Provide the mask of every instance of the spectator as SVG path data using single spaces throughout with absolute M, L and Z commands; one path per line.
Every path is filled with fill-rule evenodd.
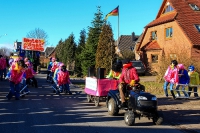
M 189 97 L 187 92 L 185 91 L 185 87 L 189 84 L 189 80 L 190 80 L 188 73 L 183 64 L 178 64 L 178 74 L 179 80 L 178 84 L 176 88 L 177 93 L 180 98 L 181 95 L 180 94 L 179 87 L 183 88 L 182 89 L 182 91 L 185 97 Z
M 189 71 L 188 74 L 190 78 L 190 81 L 188 89 L 188 92 L 189 98 L 193 89 L 194 92 L 194 97 L 198 97 L 197 89 L 197 85 L 199 85 L 199 73 L 195 71 L 195 67 L 192 65 L 190 67 L 189 65 L 189 69 L 188 67 Z
M 167 70 L 166 71 L 164 76 L 164 80 L 165 80 L 163 88 L 164 88 L 164 92 L 167 98 L 168 96 L 167 86 L 170 84 L 170 91 L 174 99 L 176 99 L 176 98 L 173 91 L 173 87 L 174 85 L 178 85 L 178 71 L 177 67 L 178 63 L 176 60 L 172 60 L 170 65 L 169 65 Z

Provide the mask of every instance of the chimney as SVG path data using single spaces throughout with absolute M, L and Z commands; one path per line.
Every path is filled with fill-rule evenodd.
M 134 42 L 136 38 L 135 35 L 134 31 L 133 33 L 132 31 L 132 42 Z

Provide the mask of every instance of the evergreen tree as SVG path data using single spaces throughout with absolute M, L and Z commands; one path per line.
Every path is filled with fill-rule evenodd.
M 85 47 L 81 54 L 81 56 L 82 60 L 81 65 L 83 72 L 84 75 L 86 75 L 89 67 L 94 66 L 95 66 L 95 61 L 96 51 L 99 39 L 99 34 L 100 36 L 102 26 L 104 22 L 102 15 L 103 15 L 100 9 L 102 7 L 98 6 L 97 9 L 97 13 L 94 14 L 95 16 L 94 20 L 92 22 L 92 26 L 88 28 L 89 33 L 88 31 L 88 36 Z
M 57 58 L 58 58 L 60 62 L 63 62 L 64 58 L 63 57 L 64 48 L 63 50 L 64 46 L 64 44 L 62 40 L 62 38 L 58 43 L 58 44 L 55 49 L 56 57 Z
M 78 77 L 82 76 L 83 75 L 81 65 L 82 60 L 81 55 L 81 53 L 85 46 L 86 40 L 86 32 L 84 28 L 82 31 L 81 29 L 79 43 L 78 44 L 75 55 L 75 72 Z
M 106 68 L 106 72 L 110 72 L 109 71 L 111 68 L 112 63 L 116 55 L 115 54 L 115 47 L 114 42 L 112 29 L 110 25 L 111 24 L 104 24 L 102 28 L 102 31 L 99 38 L 99 41 L 96 54 L 96 63 L 95 67 L 98 68 Z
M 74 63 L 75 59 L 75 54 L 76 46 L 74 34 L 73 33 L 64 41 L 64 45 L 63 49 L 64 51 L 62 55 L 63 57 L 63 63 L 67 65 L 69 70 L 72 70 L 73 68 Z

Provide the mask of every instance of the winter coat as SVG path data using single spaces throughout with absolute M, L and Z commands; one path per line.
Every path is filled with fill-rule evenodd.
M 175 66 L 175 68 L 171 68 L 171 66 L 169 66 L 165 73 L 164 77 L 165 81 L 175 84 L 176 83 L 177 84 L 179 80 L 178 79 L 178 70 Z
M 25 71 L 25 75 L 26 79 L 28 79 L 34 77 L 35 72 L 34 71 L 32 67 L 28 67 Z
M 17 65 L 16 64 L 14 68 L 14 65 L 13 67 L 10 71 L 10 81 L 13 82 L 15 83 L 13 84 L 19 84 L 21 81 L 23 77 L 25 71 L 26 70 L 22 68 L 21 70 L 19 69 Z
M 199 85 L 199 74 L 195 71 L 189 71 L 188 74 L 190 78 L 190 83 L 188 84 L 193 85 Z
M 133 79 L 136 83 L 140 81 L 139 76 L 138 76 L 136 68 L 135 68 L 131 66 L 131 67 L 126 68 L 128 67 L 123 67 L 121 75 L 119 79 L 120 84 L 121 83 L 125 83 L 130 84 L 130 83 Z
M 58 85 L 70 84 L 69 72 L 68 71 L 62 72 L 64 71 L 60 71 L 57 73 L 57 77 Z
M 180 69 L 178 73 L 179 79 L 179 84 L 189 84 L 190 79 L 188 74 L 187 70 L 183 69 L 181 71 Z

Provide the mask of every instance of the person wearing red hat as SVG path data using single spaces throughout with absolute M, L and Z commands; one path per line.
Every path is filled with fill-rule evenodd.
M 119 79 L 119 89 L 121 101 L 121 105 L 122 107 L 126 107 L 125 98 L 124 94 L 126 91 L 126 87 L 128 83 L 131 86 L 133 86 L 140 81 L 137 71 L 135 67 L 133 67 L 132 63 L 129 59 L 125 59 L 123 60 L 122 61 L 123 65 L 122 72 Z

